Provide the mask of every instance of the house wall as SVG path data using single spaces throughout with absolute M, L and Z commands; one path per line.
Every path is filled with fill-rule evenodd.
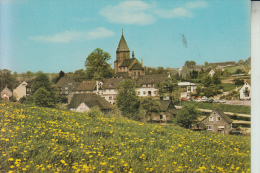
M 2 92 L 1 93 L 1 98 L 5 98 L 10 99 L 8 98 L 12 97 L 13 94 L 12 93 L 8 88 L 4 88 Z
M 66 82 L 62 88 L 60 88 L 60 93 L 58 94 L 63 94 L 67 95 L 68 94 L 74 89 L 75 83 L 72 79 L 70 79 L 67 81 Z
M 137 88 L 136 91 L 137 91 L 137 95 L 140 97 L 148 97 L 149 96 L 156 97 L 158 92 L 158 89 L 151 87 L 146 88 L 142 87 L 141 88 Z M 151 93 L 150 95 L 148 94 Z
M 17 101 L 18 100 L 24 96 L 26 96 L 26 88 L 27 82 L 23 81 L 17 88 L 13 90 L 13 94 L 15 98 L 16 96 Z
M 251 86 L 246 82 L 240 90 L 240 99 L 251 99 Z M 244 92 L 246 91 L 246 86 L 248 89 L 249 93 Z
M 84 112 L 84 111 L 88 112 L 90 109 L 85 103 L 81 103 L 76 109 L 75 111 L 78 112 Z
M 109 103 L 114 104 L 116 103 L 116 99 L 117 93 L 118 93 L 116 89 L 103 89 L 103 93 L 102 91 L 101 97 L 105 98 Z
M 228 134 L 230 131 L 232 127 L 232 124 L 228 124 L 223 118 L 214 111 L 210 114 L 210 116 L 203 120 L 202 123 L 206 126 L 208 131 L 215 132 L 220 132 L 226 134 Z M 220 117 L 220 119 L 218 122 L 217 118 Z M 210 121 L 210 117 L 212 117 L 212 121 Z

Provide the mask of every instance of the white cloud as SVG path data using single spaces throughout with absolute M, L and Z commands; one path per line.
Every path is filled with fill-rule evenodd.
M 68 43 L 73 41 L 86 40 L 91 40 L 105 38 L 112 36 L 115 33 L 112 31 L 110 31 L 102 27 L 101 27 L 91 31 L 84 32 L 72 31 L 67 31 L 50 36 L 33 36 L 29 38 L 32 40 L 42 42 L 61 43 Z
M 100 10 L 99 14 L 105 17 L 107 21 L 112 23 L 129 24 L 147 25 L 155 23 L 157 18 L 165 18 L 169 19 L 171 18 L 188 17 L 192 17 L 193 15 L 192 9 L 203 8 L 207 7 L 207 3 L 203 1 L 188 2 L 182 6 L 176 8 L 170 9 L 161 9 L 159 8 L 155 5 L 149 4 L 138 0 L 134 0 L 132 1 L 124 1 L 114 6 L 110 5 Z
M 105 17 L 108 21 L 112 23 L 131 24 L 146 25 L 151 24 L 155 22 L 155 17 L 148 11 L 151 9 L 151 5 L 148 4 L 141 1 L 124 1 L 115 6 L 110 5 L 102 9 L 99 13 L 101 15 Z
M 186 17 L 191 17 L 192 15 L 191 11 L 188 10 L 182 7 L 178 7 L 180 8 L 177 8 L 170 10 L 159 9 L 155 11 L 155 15 L 156 14 L 160 17 L 165 18 L 169 18 L 167 19 L 171 18 Z
M 208 6 L 206 2 L 202 1 L 194 1 L 186 3 L 186 7 L 191 9 L 200 8 L 206 8 Z

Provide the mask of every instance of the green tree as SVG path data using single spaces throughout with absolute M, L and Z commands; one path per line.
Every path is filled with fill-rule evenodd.
M 97 48 L 87 57 L 85 63 L 87 78 L 89 79 L 98 80 L 102 80 L 106 78 L 109 78 L 113 76 L 113 69 L 111 68 L 111 64 L 110 64 L 106 61 L 110 60 L 110 54 L 98 48 Z
M 204 66 L 207 67 L 209 63 L 206 61 L 205 60 Z
M 219 73 L 215 73 L 212 78 L 212 82 L 216 85 L 222 84 L 221 83 L 221 81 Z
M 55 107 L 55 100 L 52 95 L 52 92 L 47 91 L 45 88 L 42 87 L 40 88 L 33 94 L 33 98 L 34 102 L 37 106 L 46 107 Z
M 51 91 L 54 89 L 51 87 L 51 83 L 47 75 L 43 73 L 37 73 L 36 77 L 33 82 L 32 89 L 32 94 L 34 94 L 39 88 L 43 88 L 50 92 Z
M 142 109 L 144 109 L 146 113 L 146 117 L 149 117 L 151 121 L 151 119 L 152 112 L 160 112 L 162 108 L 161 109 L 161 105 L 159 101 L 154 99 L 153 97 L 146 97 L 141 100 L 141 105 Z
M 8 88 L 13 89 L 16 84 L 17 84 L 17 81 L 15 77 L 13 76 L 15 75 L 12 75 L 10 70 L 6 69 L 2 69 L 4 70 L 0 70 L 0 91 L 1 91 L 6 87 L 4 86 L 8 86 Z
M 117 89 L 118 90 L 117 99 L 116 97 L 118 107 L 121 111 L 123 115 L 128 117 L 131 118 L 136 118 L 135 116 L 138 114 L 139 110 L 140 100 L 137 95 L 136 92 L 136 84 L 134 80 L 130 79 L 126 79 L 120 83 Z
M 206 75 L 202 80 L 202 82 L 204 86 L 205 87 L 209 87 L 211 85 L 212 81 L 211 77 L 208 75 Z
M 167 77 L 163 82 L 158 84 L 157 89 L 158 87 L 158 93 L 160 97 L 168 96 L 172 99 L 174 99 L 174 95 L 173 92 L 178 88 L 177 81 L 172 77 Z
M 27 71 L 26 74 L 26 78 L 28 81 L 29 82 L 32 80 L 34 73 L 30 71 Z
M 75 82 L 81 82 L 87 79 L 86 71 L 82 70 L 84 69 L 78 69 L 80 70 L 76 70 L 72 76 L 72 78 L 73 78 Z
M 188 128 L 190 128 L 194 121 L 196 121 L 200 114 L 200 111 L 198 111 L 197 107 L 196 107 L 192 104 L 187 104 L 182 107 L 177 114 L 175 119 L 177 123 L 178 124 L 183 127 Z

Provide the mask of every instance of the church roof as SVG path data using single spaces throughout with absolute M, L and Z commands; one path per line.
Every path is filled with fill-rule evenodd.
M 127 67 L 131 65 L 131 64 L 135 59 L 136 58 L 133 58 L 129 59 L 125 59 L 119 67 Z
M 123 32 L 122 34 L 117 50 L 117 52 L 122 51 L 126 51 L 130 52 L 129 48 L 128 48 L 127 44 L 123 35 Z
M 102 87 L 104 89 L 116 89 L 117 87 L 120 83 L 121 82 L 125 79 L 121 78 L 107 78 L 109 79 L 105 79 L 105 80 Z
M 131 70 L 144 70 L 144 69 L 139 63 L 135 63 L 130 69 Z

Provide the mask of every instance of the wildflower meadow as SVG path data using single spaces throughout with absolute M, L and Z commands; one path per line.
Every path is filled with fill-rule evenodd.
M 110 173 L 115 172 L 134 172 L 138 173 L 143 172 L 250 172 L 250 136 L 235 136 L 218 134 L 206 132 L 196 132 L 173 125 L 162 126 L 158 124 L 146 123 L 128 120 L 123 118 L 116 118 L 112 116 L 93 113 L 79 113 L 68 111 L 46 108 L 36 107 L 32 107 L 20 104 L 8 103 L 0 103 L 0 172 L 106 172 Z

